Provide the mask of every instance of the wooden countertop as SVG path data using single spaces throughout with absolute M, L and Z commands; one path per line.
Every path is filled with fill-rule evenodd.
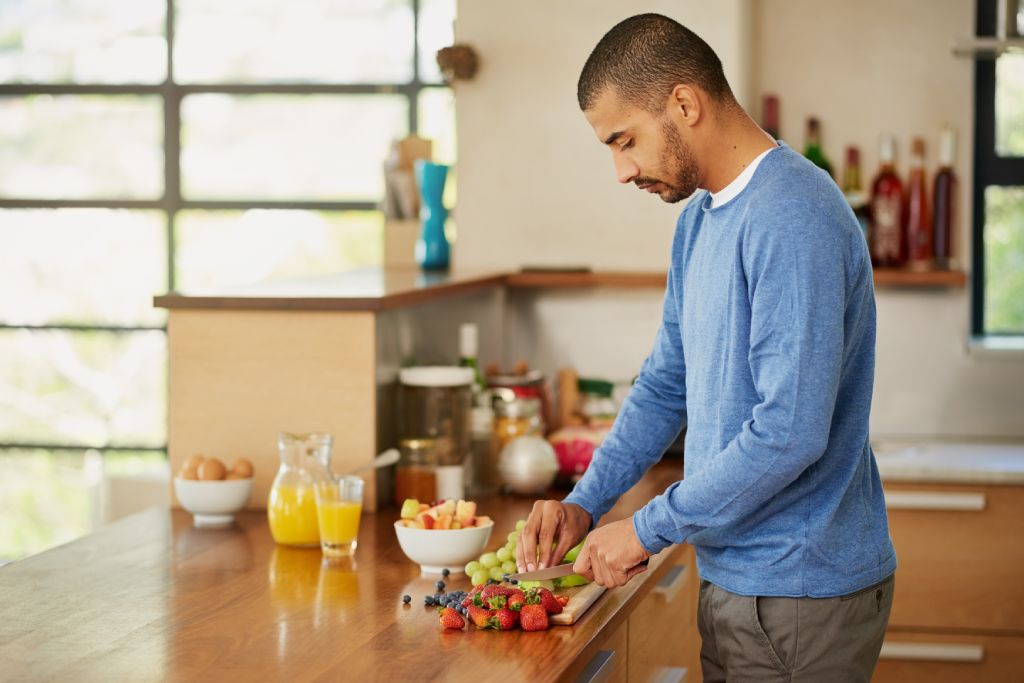
M 653 558 L 649 569 L 624 587 L 607 591 L 573 627 L 555 627 L 544 633 L 440 630 L 435 612 L 421 603 L 438 577 L 425 577 L 400 551 L 393 530 L 394 510 L 363 516 L 355 562 L 324 566 L 319 551 L 275 546 L 262 513 L 243 512 L 233 527 L 218 530 L 194 528 L 188 512 L 155 509 L 124 519 L 78 541 L 0 568 L 0 659 L 6 680 L 88 681 L 305 680 L 462 681 L 553 681 L 573 678 L 599 649 L 603 636 L 619 625 L 668 570 L 670 556 L 683 548 L 673 547 Z M 661 463 L 621 499 L 604 520 L 625 518 L 682 475 L 680 462 Z M 494 546 L 532 506 L 526 498 L 479 499 L 480 510 L 496 519 Z M 469 587 L 462 574 L 450 576 L 449 589 Z M 410 606 L 400 604 L 404 593 L 414 596 Z

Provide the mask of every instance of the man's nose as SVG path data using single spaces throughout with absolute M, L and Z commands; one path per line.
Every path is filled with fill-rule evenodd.
M 639 175 L 639 168 L 632 162 L 623 155 L 615 155 L 615 170 L 619 182 L 624 184 L 630 182 Z

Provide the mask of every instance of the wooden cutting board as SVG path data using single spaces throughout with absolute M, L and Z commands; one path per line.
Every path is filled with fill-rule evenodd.
M 555 595 L 563 595 L 569 597 L 569 601 L 560 614 L 550 616 L 549 623 L 560 625 L 573 625 L 583 614 L 604 592 L 606 588 L 595 583 L 590 583 L 586 585 L 557 590 Z

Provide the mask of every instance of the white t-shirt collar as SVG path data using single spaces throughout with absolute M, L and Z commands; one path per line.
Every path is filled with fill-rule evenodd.
M 779 147 L 777 146 L 766 150 L 753 159 L 748 165 L 737 177 L 721 190 L 716 193 L 710 193 L 712 209 L 719 208 L 738 196 L 749 183 L 753 176 L 758 166 L 765 156 Z

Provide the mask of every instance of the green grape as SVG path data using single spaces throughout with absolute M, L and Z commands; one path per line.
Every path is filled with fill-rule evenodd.
M 524 528 L 526 524 L 526 520 L 520 520 L 516 522 L 515 529 L 516 531 L 520 531 Z
M 465 565 L 465 572 L 466 576 L 472 576 L 479 570 L 483 568 L 481 564 L 477 561 L 471 561 Z
M 518 569 L 517 564 L 513 561 L 510 560 L 503 563 L 501 567 L 505 573 L 513 574 L 517 573 Z
M 484 554 L 480 557 L 479 561 L 483 568 L 490 569 L 497 566 L 500 563 L 495 552 L 489 552 Z
M 520 535 L 520 531 L 513 531 L 508 534 L 507 539 L 510 544 L 516 544 Z
M 500 566 L 495 566 L 489 569 L 490 577 L 496 580 L 501 581 L 505 573 L 508 573 Z
M 516 544 L 512 543 L 507 543 L 509 544 L 506 544 L 505 548 L 507 548 L 512 555 L 513 557 L 515 554 L 516 548 Z
M 471 582 L 474 586 L 479 585 L 485 584 L 490 576 L 489 570 L 481 568 L 472 574 L 471 578 Z
M 511 559 L 512 555 L 511 551 L 506 547 L 503 547 L 498 549 L 496 553 L 496 557 L 499 561 L 503 563 L 508 561 Z

